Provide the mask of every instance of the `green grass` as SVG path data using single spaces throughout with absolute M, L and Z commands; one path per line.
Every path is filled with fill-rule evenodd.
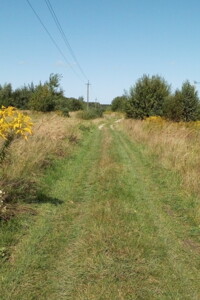
M 51 170 L 50 168 L 44 179 L 50 190 L 42 196 L 43 202 L 37 207 L 39 214 L 33 217 L 34 220 L 13 250 L 12 259 L 4 263 L 1 272 L 2 283 L 0 289 L 1 299 L 5 300 L 12 299 L 69 299 L 96 299 L 101 300 L 131 299 L 200 299 L 200 281 L 199 246 L 197 224 L 193 223 L 192 215 L 193 209 L 191 203 L 196 203 L 195 197 L 186 194 L 180 185 L 181 178 L 174 173 L 160 167 L 153 156 L 148 155 L 144 146 L 131 142 L 126 135 L 115 130 L 111 130 L 109 126 L 99 130 L 94 128 L 85 135 L 84 141 L 77 149 L 71 158 L 59 160 Z
M 38 299 L 38 297 L 45 298 L 46 293 L 45 284 L 47 284 L 47 290 L 51 289 L 51 285 L 47 279 L 49 272 L 51 273 L 55 266 L 54 263 L 57 263 L 59 252 L 63 250 L 63 243 L 66 243 L 66 226 L 68 226 L 73 218 L 72 199 L 74 196 L 76 201 L 81 201 L 81 190 L 85 188 L 85 181 L 87 178 L 86 172 L 92 162 L 92 157 L 98 153 L 91 154 L 92 149 L 91 145 L 94 140 L 96 148 L 98 144 L 97 140 L 100 136 L 94 137 L 94 133 L 91 132 L 85 139 L 85 142 L 82 144 L 80 153 L 75 152 L 73 156 L 69 159 L 57 161 L 53 169 L 49 169 L 45 179 L 44 179 L 49 186 L 49 194 L 41 196 L 41 203 L 35 206 L 39 213 L 35 218 L 33 226 L 29 226 L 28 219 L 26 221 L 28 229 L 23 228 L 19 228 L 19 241 L 13 252 L 12 257 L 9 261 L 2 265 L 1 272 L 2 283 L 0 293 L 6 299 Z M 13 239 L 12 232 L 7 228 L 8 234 L 13 244 Z M 14 231 L 13 234 L 17 237 L 18 230 L 13 226 Z M 23 223 L 20 217 L 20 222 L 16 219 L 18 226 Z M 22 239 L 22 231 L 25 235 Z

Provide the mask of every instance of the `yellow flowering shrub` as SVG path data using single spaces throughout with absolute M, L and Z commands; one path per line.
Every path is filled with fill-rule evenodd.
M 3 161 L 6 155 L 6 152 L 13 140 L 16 136 L 21 136 L 27 139 L 28 135 L 32 134 L 32 127 L 33 125 L 29 116 L 27 116 L 13 107 L 7 107 L 2 106 L 0 110 L 0 138 L 4 138 L 4 142 L 0 150 L 0 163 Z
M 187 126 L 189 128 L 196 129 L 200 129 L 200 121 L 190 121 L 192 122 L 188 122 L 186 123 L 185 121 L 185 126 Z
M 0 137 L 1 137 L 6 140 L 11 136 L 15 136 L 15 135 L 24 137 L 26 139 L 29 134 L 32 134 L 32 128 L 33 124 L 30 117 L 25 115 L 19 111 L 15 108 L 10 106 L 10 107 L 5 108 L 7 107 L 2 106 L 0 110 Z
M 165 123 L 165 119 L 161 118 L 163 117 L 157 116 L 151 116 L 147 118 L 146 117 L 145 121 L 153 123 L 161 124 Z

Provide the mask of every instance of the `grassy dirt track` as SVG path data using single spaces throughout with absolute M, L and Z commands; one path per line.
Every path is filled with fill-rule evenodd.
M 191 220 L 188 207 L 194 202 L 193 197 L 185 193 L 180 184 L 180 178 L 173 172 L 165 170 L 156 162 L 156 158 L 149 155 L 143 146 L 132 141 L 110 121 L 105 121 L 106 125 L 100 129 L 94 128 L 86 135 L 84 140 L 71 158 L 59 160 L 54 169 L 49 170 L 45 179 L 49 186 L 48 201 L 44 201 L 29 231 L 23 238 L 14 251 L 12 260 L 6 263 L 1 272 L 1 278 L 0 299 L 5 300 L 61 299 L 72 300 L 93 300 L 176 299 L 200 299 L 200 245 L 192 232 L 194 225 Z

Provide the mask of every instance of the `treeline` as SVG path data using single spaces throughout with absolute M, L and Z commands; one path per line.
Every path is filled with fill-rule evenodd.
M 121 111 L 125 112 L 127 117 L 131 118 L 140 119 L 144 119 L 151 116 L 160 116 L 176 122 L 182 121 L 186 122 L 200 120 L 200 101 L 195 86 L 188 81 L 183 82 L 181 89 L 177 89 L 173 94 L 171 91 L 171 87 L 165 80 L 165 79 L 157 75 L 153 76 L 144 75 L 130 88 L 129 92 L 122 96 L 114 98 L 111 105 L 113 111 Z
M 66 115 L 68 111 L 75 111 L 84 109 L 86 105 L 82 97 L 77 98 L 68 98 L 64 96 L 64 92 L 60 86 L 60 82 L 61 76 L 57 74 L 51 74 L 48 81 L 35 85 L 32 83 L 29 85 L 24 85 L 23 87 L 13 90 L 12 86 L 9 82 L 9 84 L 0 85 L 0 108 L 2 105 L 6 107 L 11 106 L 17 107 L 16 108 L 25 110 L 29 109 L 37 111 L 48 112 L 56 110 L 64 111 L 62 112 Z

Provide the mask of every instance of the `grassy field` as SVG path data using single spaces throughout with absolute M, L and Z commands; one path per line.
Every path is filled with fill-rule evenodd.
M 116 123 L 114 116 L 108 117 L 102 121 L 88 122 L 71 119 L 62 122 L 53 115 L 51 123 L 43 122 L 47 129 L 41 130 L 41 116 L 36 120 L 39 132 L 44 132 L 43 140 L 49 124 L 56 140 L 59 132 L 52 123 L 55 117 L 57 127 L 62 126 L 61 137 L 50 156 L 52 158 L 43 171 L 41 183 L 45 188 L 38 201 L 25 205 L 27 211 L 2 224 L 1 235 L 2 247 L 5 247 L 5 256 L 2 254 L 0 295 L 2 300 L 19 299 L 83 299 L 113 300 L 130 299 L 200 299 L 200 271 L 199 256 L 200 252 L 199 227 L 199 202 L 198 189 L 191 189 L 186 173 L 177 165 L 180 145 L 189 152 L 191 147 L 193 155 L 198 144 L 197 133 L 193 132 L 191 136 L 185 134 L 192 129 L 176 128 L 169 124 L 162 127 L 126 120 Z M 38 168 L 45 159 L 41 159 L 33 173 L 40 174 Z M 57 150 L 62 143 L 62 150 L 55 159 Z M 184 159 L 191 161 L 189 153 Z M 177 134 L 182 138 L 177 142 Z M 155 141 L 160 137 L 160 145 Z M 173 156 L 178 157 L 175 164 Z M 190 162 L 185 162 L 187 169 Z M 3 237 L 7 231 L 7 239 Z M 101 122 L 104 126 L 99 128 Z
M 199 181 L 200 173 L 200 162 L 199 158 L 200 140 L 200 122 L 180 123 L 176 123 L 163 121 L 153 122 L 130 120 L 123 120 L 118 127 L 124 131 L 133 140 L 146 146 L 147 154 L 154 155 L 164 169 L 176 171 L 180 176 L 181 183 L 186 193 L 198 195 L 196 203 L 191 204 L 191 218 L 198 224 L 200 224 L 200 207 L 199 203 L 200 189 Z

